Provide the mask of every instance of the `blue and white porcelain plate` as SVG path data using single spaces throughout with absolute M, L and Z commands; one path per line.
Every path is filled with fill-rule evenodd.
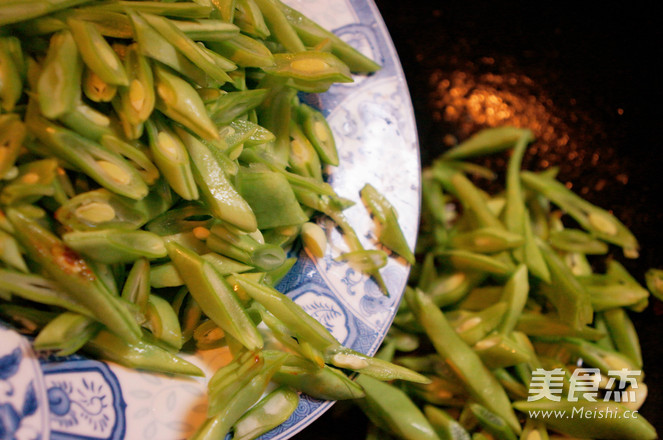
M 75 356 L 64 359 L 39 356 L 34 353 L 28 340 L 11 329 L 0 327 L 0 439 L 62 440 L 67 439 L 105 440 L 116 439 L 172 440 L 188 438 L 206 417 L 206 381 L 141 372 L 108 363 Z M 420 165 L 415 121 L 406 83 L 395 49 L 373 0 L 286 0 L 289 4 L 339 36 L 382 65 L 382 69 L 371 76 L 355 76 L 354 83 L 334 85 L 326 94 L 305 97 L 324 112 L 335 134 L 340 156 L 340 166 L 331 170 L 329 180 L 339 195 L 357 202 L 345 212 L 366 248 L 376 248 L 375 226 L 359 197 L 359 191 L 367 182 L 377 188 L 397 210 L 402 228 L 411 247 L 415 244 L 419 215 Z M 321 219 L 321 226 L 327 230 L 330 241 L 325 257 L 316 260 L 301 250 L 296 265 L 278 287 L 328 328 L 341 343 L 358 351 L 371 355 L 375 353 L 393 319 L 409 274 L 409 267 L 402 259 L 392 255 L 387 266 L 381 270 L 391 296 L 385 296 L 372 279 L 334 259 L 347 249 L 343 238 L 333 226 Z M 266 439 L 287 439 L 303 429 L 333 404 L 302 396 L 299 407 L 287 422 L 262 437 Z M 214 370 L 228 361 L 228 351 L 217 349 L 198 353 L 187 358 L 201 367 L 209 378 Z

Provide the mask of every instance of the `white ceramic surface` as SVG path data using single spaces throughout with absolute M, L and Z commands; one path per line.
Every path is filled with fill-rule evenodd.
M 0 439 L 146 439 L 173 440 L 187 438 L 204 419 L 206 410 L 205 381 L 135 371 L 117 365 L 75 356 L 66 359 L 35 355 L 28 341 L 13 330 L 0 326 Z M 371 76 L 356 76 L 354 83 L 333 86 L 326 94 L 300 97 L 324 112 L 335 134 L 340 155 L 340 166 L 330 170 L 329 180 L 338 194 L 357 203 L 345 212 L 366 248 L 376 248 L 374 225 L 359 197 L 359 190 L 369 182 L 385 195 L 399 212 L 401 225 L 412 248 L 415 242 L 419 216 L 420 166 L 415 122 L 406 83 L 393 45 L 373 0 L 286 0 L 289 4 L 338 35 L 381 64 L 383 69 Z M 300 250 L 298 262 L 278 287 L 322 323 L 345 345 L 366 354 L 374 354 L 386 333 L 402 295 L 409 271 L 407 264 L 395 255 L 381 272 L 391 293 L 389 297 L 383 295 L 373 280 L 334 260 L 346 248 L 342 237 L 328 222 L 321 220 L 320 224 L 327 229 L 332 243 L 323 259 L 314 259 Z M 263 439 L 287 439 L 303 429 L 333 404 L 302 396 L 298 409 L 286 423 L 265 435 Z M 225 350 L 219 349 L 187 357 L 210 374 L 229 359 Z

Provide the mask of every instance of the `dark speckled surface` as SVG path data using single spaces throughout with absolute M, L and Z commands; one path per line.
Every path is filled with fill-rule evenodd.
M 633 3 L 609 10 L 604 4 L 600 13 L 594 5 L 566 7 L 558 3 L 528 2 L 516 6 L 497 2 L 412 0 L 408 1 L 376 0 L 399 54 L 412 96 L 420 139 L 422 161 L 425 165 L 455 139 L 462 139 L 478 128 L 506 123 L 528 126 L 536 132 L 538 140 L 529 151 L 524 163 L 531 169 L 560 166 L 560 178 L 591 201 L 614 212 L 637 235 L 642 247 L 639 260 L 622 260 L 634 276 L 642 281 L 645 269 L 654 266 L 663 268 L 663 208 L 660 200 L 663 187 L 663 140 L 660 133 L 663 99 L 659 61 L 663 39 L 662 15 Z M 648 309 L 632 316 L 641 335 L 649 397 L 641 411 L 663 434 L 663 304 L 653 299 Z M 365 439 L 364 419 L 352 406 L 337 404 L 332 410 L 295 438 L 301 439 Z M 496 158 L 489 163 L 499 168 L 504 160 Z

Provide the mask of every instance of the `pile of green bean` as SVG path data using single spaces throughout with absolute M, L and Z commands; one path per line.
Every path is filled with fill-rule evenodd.
M 554 167 L 537 173 L 522 169 L 523 157 L 534 136 L 531 131 L 507 126 L 485 129 L 445 152 L 423 171 L 422 217 L 414 268 L 400 308 L 378 356 L 419 372 L 431 379 L 429 384 L 380 383 L 362 375 L 358 379 L 367 396 L 357 401 L 370 420 L 368 438 L 537 440 L 553 438 L 612 439 L 656 439 L 655 429 L 638 413 L 647 393 L 638 337 L 629 315 L 647 308 L 649 293 L 611 253 L 621 248 L 626 258 L 638 257 L 638 241 L 613 214 L 582 199 L 557 179 Z M 475 159 L 492 153 L 508 155 L 504 184 L 497 190 L 483 189 L 481 183 L 498 176 Z M 645 282 L 651 293 L 661 299 L 663 270 L 649 269 Z M 540 380 L 542 372 L 550 372 L 547 384 Z M 627 376 L 632 380 L 621 383 L 617 378 Z
M 285 252 L 298 239 L 316 256 L 323 256 L 327 236 L 314 220 L 317 215 L 329 216 L 346 235 L 349 251 L 339 257 L 363 268 L 386 290 L 378 272 L 388 259 L 385 250 L 365 250 L 342 211 L 352 203 L 338 196 L 323 179 L 325 167 L 339 165 L 333 135 L 321 112 L 299 100 L 298 92 L 323 92 L 335 83 L 352 81 L 351 73 L 371 73 L 379 66 L 303 15 L 276 0 L 119 1 L 63 0 L 8 0 L 0 4 L 0 316 L 35 334 L 34 348 L 65 356 L 79 351 L 135 368 L 171 374 L 203 375 L 200 369 L 177 354 L 227 345 L 234 359 L 210 378 L 208 419 L 194 438 L 221 439 L 230 431 L 234 439 L 253 438 L 283 422 L 296 409 L 299 391 L 324 399 L 348 399 L 365 395 L 362 388 L 347 376 L 352 371 L 382 380 L 428 381 L 424 376 L 405 367 L 363 355 L 339 344 L 329 331 L 274 287 L 295 263 Z M 385 245 L 413 262 L 390 203 L 368 184 L 360 197 L 381 228 L 378 236 Z M 272 381 L 281 386 L 260 400 Z

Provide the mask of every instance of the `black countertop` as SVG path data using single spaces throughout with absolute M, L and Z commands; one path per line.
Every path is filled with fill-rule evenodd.
M 639 260 L 621 260 L 635 277 L 642 281 L 644 272 L 650 267 L 663 267 L 663 208 L 661 204 L 663 185 L 663 152 L 661 126 L 663 95 L 658 65 L 663 39 L 662 15 L 633 3 L 611 9 L 606 5 L 563 6 L 558 3 L 524 2 L 517 5 L 482 1 L 376 0 L 397 49 L 408 83 L 417 122 L 422 161 L 425 165 L 447 147 L 450 140 L 462 139 L 482 127 L 510 123 L 533 128 L 538 139 L 525 158 L 525 166 L 533 169 L 560 166 L 559 177 L 589 200 L 612 211 L 634 232 L 642 247 Z M 663 348 L 659 340 L 663 332 L 663 305 L 653 298 L 648 309 L 632 317 L 641 336 L 649 398 L 640 412 L 663 434 Z M 300 439 L 365 439 L 364 417 L 351 405 L 340 403 L 295 438 Z M 496 159 L 495 167 L 504 165 Z

